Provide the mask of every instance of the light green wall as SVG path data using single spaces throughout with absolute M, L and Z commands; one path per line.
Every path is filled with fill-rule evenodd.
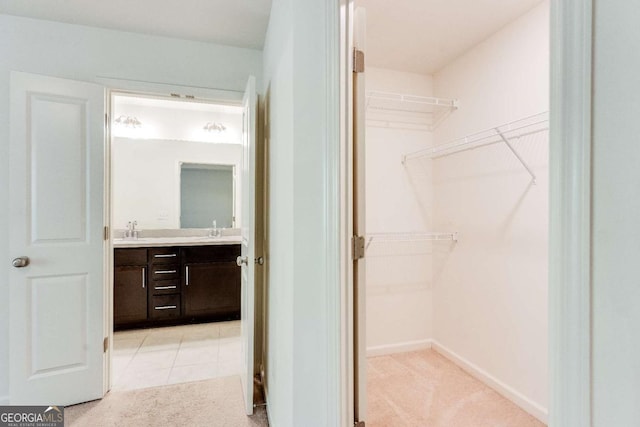
M 639 140 L 640 84 L 640 27 L 637 20 L 640 15 L 640 2 L 625 0 L 594 0 L 594 17 L 593 86 L 592 221 L 592 401 L 593 427 L 640 426 L 640 408 L 638 394 L 640 387 L 640 245 L 640 146 Z
M 261 79 L 262 51 L 242 49 L 211 44 L 86 27 L 10 16 L 0 14 L 0 225 L 0 259 L 10 260 L 8 243 L 9 151 L 9 74 L 13 70 L 92 82 L 96 82 L 98 77 L 104 77 L 188 86 L 243 91 L 249 74 Z M 9 300 L 4 298 L 0 300 L 0 404 L 8 396 L 8 338 Z M 0 263 L 0 294 L 8 296 L 8 262 Z
M 336 342 L 340 336 L 339 321 L 339 276 L 337 272 L 340 259 L 339 237 L 335 227 L 339 213 L 338 168 L 339 156 L 338 108 L 336 95 L 339 82 L 337 70 L 329 60 L 329 55 L 334 53 L 337 62 L 338 17 L 338 3 L 324 0 L 274 0 L 264 54 L 264 83 L 270 130 L 269 141 L 270 235 L 268 291 L 269 306 L 267 379 L 269 416 L 273 424 L 280 427 L 297 426 L 337 426 L 340 409 L 339 376 L 339 347 Z M 334 128 L 335 135 L 327 135 Z

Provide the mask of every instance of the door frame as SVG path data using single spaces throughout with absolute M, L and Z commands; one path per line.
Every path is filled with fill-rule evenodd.
M 126 95 L 157 98 L 161 97 L 178 101 L 189 101 L 183 94 L 193 95 L 198 99 L 208 100 L 208 102 L 241 106 L 244 92 L 220 89 L 184 86 L 179 85 L 154 83 L 99 77 L 95 80 L 105 87 L 105 109 L 107 116 L 105 120 L 105 139 L 104 143 L 105 155 L 105 187 L 104 214 L 105 222 L 109 235 L 105 242 L 105 251 L 104 256 L 105 268 L 104 285 L 105 317 L 104 322 L 105 328 L 104 335 L 108 340 L 107 350 L 104 354 L 104 394 L 111 390 L 112 386 L 111 364 L 113 345 L 113 270 L 114 272 L 112 233 L 113 233 L 112 214 L 113 189 L 112 184 L 112 139 L 111 128 L 113 101 L 115 95 Z M 181 97 L 172 96 L 181 93 Z
M 592 283 L 591 268 L 592 254 L 591 250 L 592 152 L 592 84 L 593 11 L 592 0 L 551 1 L 550 159 L 549 340 L 550 397 L 548 413 L 549 425 L 568 427 L 591 426 L 592 404 L 592 342 L 591 327 L 592 323 L 591 296 Z
M 340 381 L 339 385 L 341 398 L 340 426 L 353 426 L 355 419 L 355 363 L 354 304 L 354 272 L 350 242 L 354 230 L 353 211 L 353 138 L 354 123 L 353 106 L 353 83 L 352 72 L 353 68 L 354 24 L 355 0 L 338 0 L 339 10 L 339 45 L 337 54 L 329 58 L 337 63 L 339 74 L 339 114 L 340 118 L 339 165 L 339 188 L 338 193 L 340 208 L 339 216 L 340 256 L 339 302 L 340 312 Z
M 592 409 L 591 334 L 592 315 L 591 306 L 591 227 L 592 73 L 593 15 L 592 0 L 568 0 L 564 1 L 551 1 L 551 55 L 550 104 L 551 116 L 550 139 L 550 161 L 549 324 L 549 383 L 550 395 L 548 418 L 550 426 L 575 427 L 590 426 Z M 340 7 L 340 53 L 332 60 L 339 63 L 340 75 L 341 156 L 340 193 L 342 204 L 340 215 L 343 244 L 341 284 L 341 354 L 343 375 L 340 386 L 343 393 L 342 406 L 342 425 L 354 425 L 354 362 L 353 309 L 353 275 L 350 271 L 351 253 L 348 243 L 353 228 L 351 175 L 353 120 L 350 75 L 352 67 L 353 31 L 354 0 L 338 0 Z

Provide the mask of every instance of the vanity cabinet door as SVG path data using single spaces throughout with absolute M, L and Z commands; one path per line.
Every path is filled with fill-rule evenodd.
M 147 318 L 147 270 L 146 266 L 116 266 L 114 273 L 114 326 L 116 327 L 124 325 L 145 322 Z
M 147 256 L 147 249 L 143 248 L 121 248 L 115 250 L 114 257 L 114 291 L 113 295 L 114 303 L 114 328 L 118 327 L 143 323 L 147 320 L 147 297 L 148 279 Z
M 240 277 L 241 269 L 233 262 L 212 262 L 210 263 L 203 263 L 185 264 L 183 273 L 185 298 L 184 299 L 184 316 L 191 318 L 240 319 Z

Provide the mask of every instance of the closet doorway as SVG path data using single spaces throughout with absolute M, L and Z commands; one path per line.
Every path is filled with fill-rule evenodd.
M 547 421 L 548 395 L 548 312 L 549 160 L 549 0 L 446 2 L 403 0 L 390 7 L 383 0 L 356 1 L 354 44 L 364 55 L 364 69 L 356 70 L 353 83 L 356 124 L 354 140 L 354 235 L 365 238 L 353 246 L 362 248 L 364 257 L 354 262 L 356 313 L 356 419 L 372 426 L 401 425 L 427 425 L 435 427 L 492 425 L 543 426 Z

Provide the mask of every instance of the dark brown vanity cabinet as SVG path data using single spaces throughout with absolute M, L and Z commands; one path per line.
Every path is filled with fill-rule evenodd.
M 211 318 L 228 319 L 240 319 L 241 268 L 236 265 L 236 258 L 241 254 L 239 245 L 221 246 L 183 247 L 182 259 L 183 263 L 183 279 L 185 300 L 184 305 L 184 316 L 195 319 Z
M 184 247 L 120 248 L 114 250 L 114 327 L 118 329 L 217 320 L 232 320 L 240 318 L 240 310 L 241 268 L 236 265 L 236 259 L 240 254 L 240 244 Z
M 147 249 L 136 248 L 134 249 L 119 249 L 115 251 L 114 264 L 114 326 L 118 327 L 136 324 L 146 321 L 147 317 Z

